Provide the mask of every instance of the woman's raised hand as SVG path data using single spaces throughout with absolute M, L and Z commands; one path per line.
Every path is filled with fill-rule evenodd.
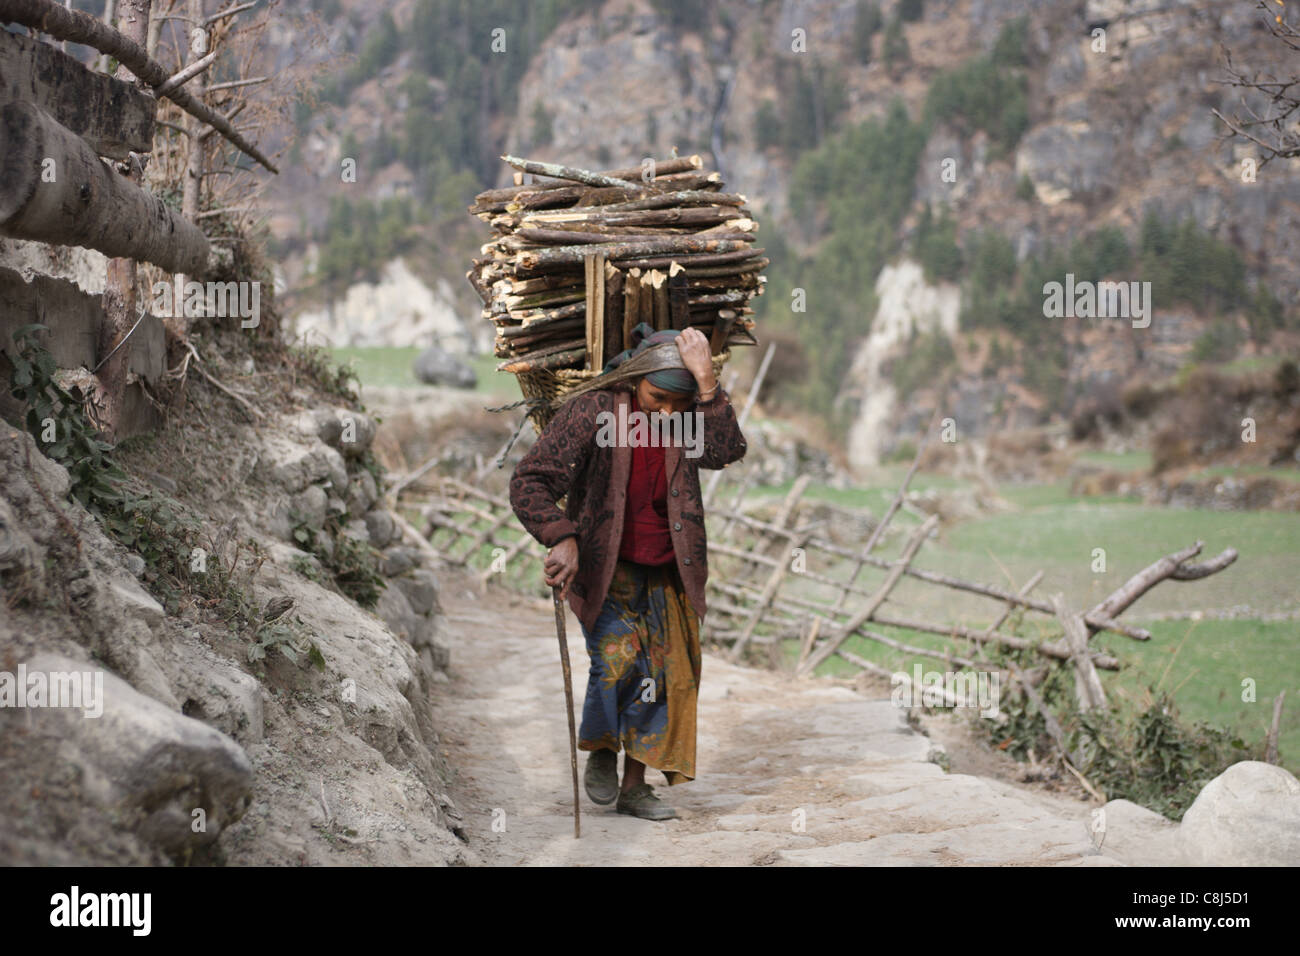
M 682 358 L 683 366 L 694 375 L 699 391 L 706 392 L 716 384 L 713 369 L 709 339 L 696 328 L 688 327 L 680 332 L 674 339 Z

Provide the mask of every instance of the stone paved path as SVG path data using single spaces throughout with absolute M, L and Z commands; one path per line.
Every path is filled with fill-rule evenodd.
M 582 839 L 573 840 L 570 771 L 560 663 L 550 602 L 512 596 L 493 588 L 488 599 L 472 594 L 467 583 L 448 574 L 444 586 L 445 638 L 452 646 L 453 678 L 436 706 L 450 763 L 460 774 L 452 786 L 471 846 L 486 863 L 497 865 L 1074 865 L 1165 864 L 1174 862 L 1163 840 L 1108 838 L 1099 853 L 1090 834 L 1088 804 L 977 776 L 945 773 L 931 758 L 939 747 L 912 727 L 886 697 L 872 699 L 844 686 L 818 680 L 795 681 L 774 672 L 736 666 L 705 653 L 699 709 L 698 779 L 669 789 L 657 771 L 646 774 L 658 795 L 678 808 L 681 819 L 660 824 L 624 816 L 582 798 Z M 568 634 L 577 706 L 583 700 L 588 662 L 579 624 L 569 614 Z

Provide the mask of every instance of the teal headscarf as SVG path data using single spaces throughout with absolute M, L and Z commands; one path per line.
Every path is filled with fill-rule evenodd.
M 642 322 L 632 330 L 631 341 L 633 345 L 606 363 L 603 372 L 607 372 L 618 367 L 624 362 L 654 346 L 673 341 L 679 334 L 681 330 L 665 330 L 655 331 L 649 324 Z M 697 387 L 694 375 L 686 368 L 666 368 L 649 372 L 645 377 L 654 385 L 668 391 L 684 393 L 693 393 Z

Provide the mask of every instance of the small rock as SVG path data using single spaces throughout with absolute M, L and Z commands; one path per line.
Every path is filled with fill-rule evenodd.
M 417 568 L 400 577 L 395 578 L 395 582 L 404 593 L 416 614 L 426 615 L 438 608 L 438 581 L 433 572 L 426 568 Z
M 397 535 L 396 524 L 391 514 L 383 509 L 374 509 L 365 513 L 364 521 L 369 534 L 370 543 L 375 547 L 382 549 L 392 542 Z
M 323 527 L 327 516 L 328 498 L 326 491 L 318 485 L 312 485 L 293 497 L 290 501 L 289 507 L 290 541 L 295 541 L 292 537 L 293 527 L 304 525 L 313 531 L 320 531 Z
M 415 638 L 419 627 L 418 619 L 404 593 L 399 588 L 387 587 L 382 593 L 374 609 L 375 613 L 390 629 L 396 635 L 409 643 Z
M 384 559 L 382 571 L 386 576 L 394 577 L 402 574 L 418 565 L 420 556 L 417 550 L 409 546 L 395 545 L 384 550 Z
M 135 579 L 122 577 L 109 581 L 109 589 L 122 605 L 124 613 L 141 621 L 152 630 L 163 621 L 165 614 L 163 607 L 138 584 Z
M 367 526 L 367 522 L 361 519 L 353 519 L 347 523 L 340 533 L 362 545 L 369 545 L 369 534 Z
M 369 470 L 362 468 L 351 476 L 348 492 L 348 500 L 349 510 L 357 514 L 362 514 L 370 510 L 378 499 L 378 491 L 374 477 Z

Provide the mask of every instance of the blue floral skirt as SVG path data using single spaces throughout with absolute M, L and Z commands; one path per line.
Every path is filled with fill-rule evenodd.
M 607 597 L 592 631 L 583 628 L 591 663 L 579 735 L 580 750 L 623 749 L 635 759 L 664 773 L 669 786 L 695 778 L 697 700 L 701 665 L 699 621 L 681 585 L 675 565 L 649 566 L 618 560 Z

